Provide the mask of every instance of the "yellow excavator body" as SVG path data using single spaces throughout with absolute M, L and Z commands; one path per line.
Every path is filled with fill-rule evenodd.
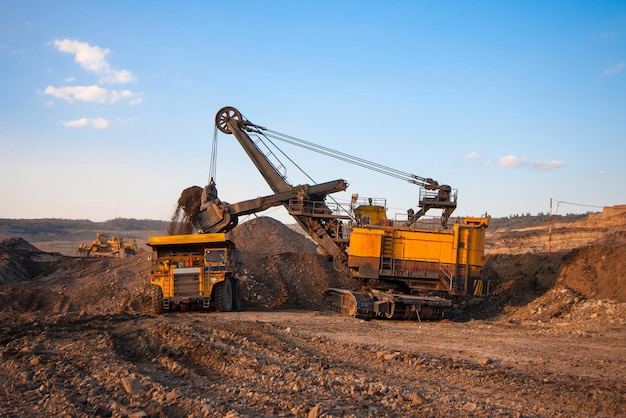
M 352 228 L 348 253 L 348 264 L 353 275 L 364 280 L 384 280 L 402 283 L 403 290 L 410 294 L 415 294 L 424 289 L 446 292 L 452 294 L 471 294 L 479 296 L 488 294 L 488 286 L 480 273 L 484 260 L 485 229 L 488 224 L 488 218 L 466 218 L 460 223 L 455 223 L 451 229 L 427 229 L 399 224 L 395 225 L 390 221 L 386 226 L 376 226 L 372 225 Z

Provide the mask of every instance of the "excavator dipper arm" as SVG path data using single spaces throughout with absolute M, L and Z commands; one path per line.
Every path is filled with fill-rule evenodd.
M 337 180 L 311 186 L 307 185 L 302 185 L 294 187 L 287 191 L 231 204 L 219 200 L 216 195 L 211 201 L 203 202 L 200 208 L 192 209 L 190 213 L 199 213 L 193 218 L 197 229 L 204 233 L 228 232 L 238 224 L 238 217 L 260 212 L 273 207 L 289 203 L 301 196 L 324 196 L 328 194 L 345 190 L 346 187 L 344 181 Z

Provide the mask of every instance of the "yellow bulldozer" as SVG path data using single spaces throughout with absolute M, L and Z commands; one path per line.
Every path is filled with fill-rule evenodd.
M 96 257 L 128 257 L 136 254 L 138 250 L 136 240 L 121 237 L 113 234 L 111 237 L 104 233 L 96 233 L 96 239 L 90 243 L 80 243 L 77 247 L 77 253 L 79 256 Z

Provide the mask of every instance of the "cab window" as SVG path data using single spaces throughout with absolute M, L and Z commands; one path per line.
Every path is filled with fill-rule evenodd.
M 205 259 L 207 263 L 224 263 L 226 258 L 224 250 L 206 250 L 205 255 Z

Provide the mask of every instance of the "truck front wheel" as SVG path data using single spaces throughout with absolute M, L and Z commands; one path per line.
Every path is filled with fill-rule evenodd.
M 150 293 L 152 309 L 155 314 L 161 314 L 164 312 L 163 305 L 163 296 L 162 287 L 155 285 L 151 285 L 151 291 Z
M 212 296 L 215 310 L 221 312 L 229 312 L 232 310 L 233 300 L 232 285 L 230 279 L 226 279 L 214 285 L 212 292 Z

